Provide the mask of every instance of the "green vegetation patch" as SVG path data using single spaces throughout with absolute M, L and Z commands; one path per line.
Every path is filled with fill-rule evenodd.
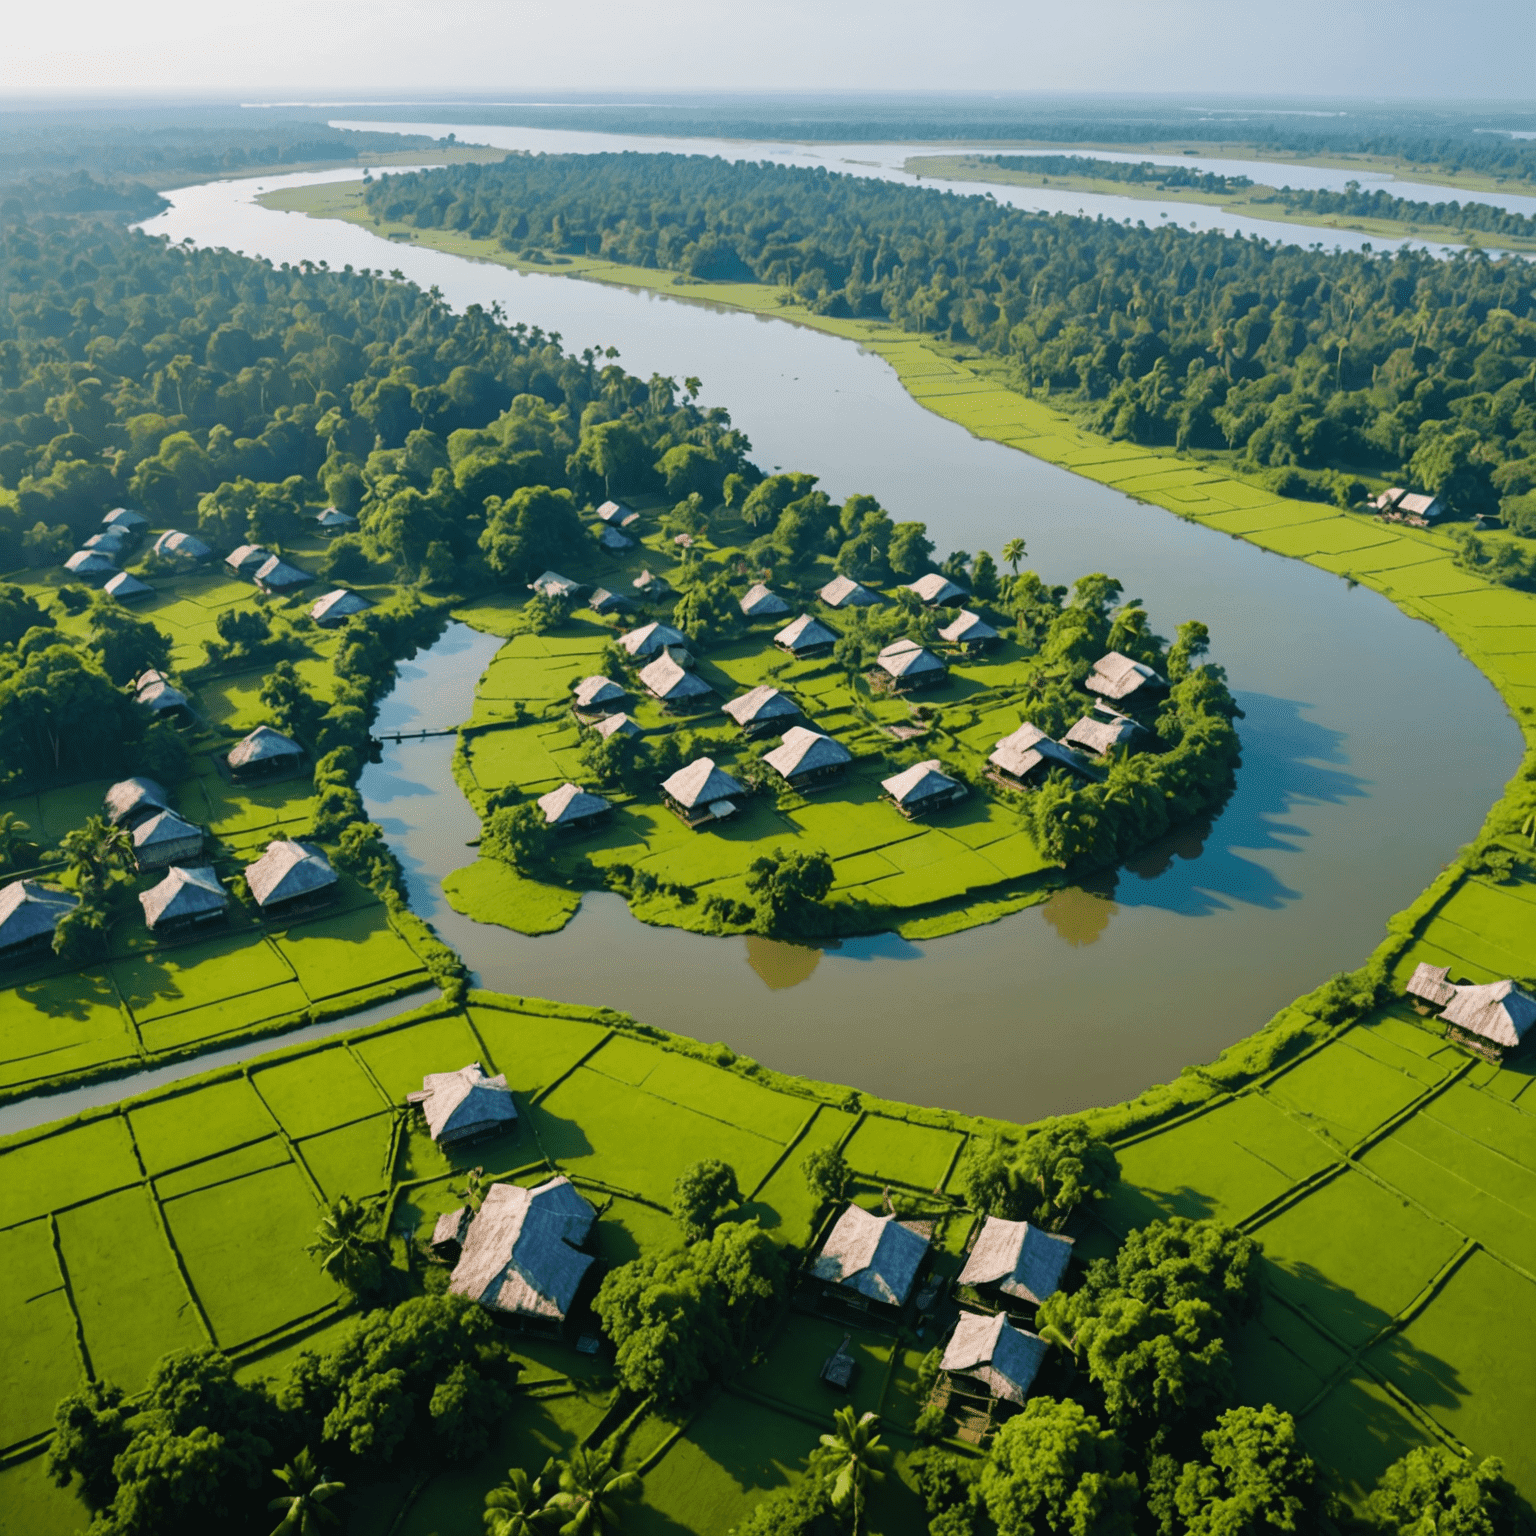
M 52 1404 L 75 1387 L 83 1369 L 77 1346 L 75 1318 L 54 1251 L 52 1230 L 48 1221 L 36 1220 L 0 1233 L 0 1451 L 41 1433 L 52 1426 Z M 6 1508 L 11 1509 L 8 1479 Z
M 1359 1368 L 1339 1383 L 1299 1421 L 1303 1442 L 1339 1476 L 1347 1496 L 1357 1500 L 1369 1492 L 1387 1466 L 1430 1440 L 1426 1427 L 1374 1377 Z
M 1423 1083 L 1403 1070 L 1388 1067 L 1343 1040 L 1317 1052 L 1267 1086 L 1266 1093 L 1343 1148 L 1351 1147 L 1369 1132 L 1404 1109 L 1426 1090 Z
M 878 1410 L 895 1340 L 886 1332 L 854 1329 L 848 1347 L 857 1364 L 854 1381 L 845 1397 L 820 1379 L 822 1367 L 850 1330 L 843 1321 L 793 1313 L 775 1334 L 764 1360 L 742 1376 L 741 1386 L 816 1417 L 829 1417 L 845 1400 L 853 1403 L 856 1413 Z
M 605 1026 L 582 1019 L 471 1006 L 467 1015 L 484 1041 L 498 1071 L 504 1073 L 511 1088 L 529 1097 L 555 1081 L 601 1043 L 608 1032 Z
M 248 1174 L 284 1165 L 290 1160 L 287 1145 L 274 1133 L 262 1140 L 203 1160 L 160 1176 L 154 1180 L 155 1190 L 162 1202 L 244 1177 Z
M 894 1180 L 919 1189 L 932 1189 L 942 1185 L 963 1139 L 960 1135 L 872 1114 L 864 1119 L 844 1148 L 844 1154 L 852 1168 L 864 1174 Z
M 372 1036 L 356 1043 L 355 1051 L 377 1080 L 391 1104 L 401 1102 L 406 1094 L 420 1090 L 426 1073 L 455 1070 L 483 1056 L 482 1048 L 463 1015 L 454 1015 L 423 1021 Z
M 9 1226 L 95 1197 L 138 1181 L 142 1174 L 124 1118 L 113 1115 L 10 1147 L 4 1154 L 5 1177 L 0 1178 L 0 1227 Z
M 86 972 L 30 983 L 0 994 L 0 1087 L 20 1087 L 80 1071 L 137 1058 L 140 1046 L 109 978 L 99 973 Z
M 113 965 L 112 971 L 122 997 L 140 1023 L 205 1004 L 219 1002 L 293 980 L 293 972 L 279 951 L 261 935 L 245 934 L 143 955 Z
M 252 1072 L 253 1084 L 291 1137 L 300 1138 L 376 1114 L 384 1107 L 377 1087 L 347 1046 L 338 1046 Z
M 294 928 L 273 942 L 291 967 L 310 998 L 317 1001 L 423 971 L 421 959 L 390 925 L 384 907 L 376 906 Z
M 381 1114 L 307 1139 L 298 1144 L 298 1151 L 327 1198 L 331 1200 L 344 1193 L 354 1195 L 385 1191 L 392 1181 L 392 1170 L 387 1167 L 396 1117 L 389 1114 Z
M 785 1095 L 733 1074 L 723 1074 L 709 1063 L 668 1051 L 643 1080 L 646 1092 L 778 1142 L 788 1142 L 805 1122 L 810 1112 L 804 1099 Z M 613 1042 L 595 1057 L 592 1065 L 600 1067 Z
M 128 1111 L 128 1120 L 147 1171 L 152 1175 L 207 1157 L 226 1148 L 271 1135 L 275 1129 L 271 1115 L 243 1076 L 232 1080 L 202 1085 L 194 1090 L 142 1103 Z
M 482 858 L 445 876 L 441 887 L 453 909 L 480 922 L 495 924 L 529 936 L 553 933 L 564 927 L 580 908 L 582 893 L 525 878 L 505 864 Z

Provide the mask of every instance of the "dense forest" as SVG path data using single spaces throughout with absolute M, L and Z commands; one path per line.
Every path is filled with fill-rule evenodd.
M 544 247 L 697 276 L 781 284 L 818 314 L 876 316 L 1008 359 L 1016 384 L 1078 405 L 1094 427 L 1122 440 L 1237 453 L 1252 466 L 1276 469 L 1289 492 L 1359 500 L 1365 489 L 1351 474 L 1406 475 L 1468 516 L 1518 508 L 1536 487 L 1536 275 L 1527 261 L 1469 252 L 1444 260 L 1420 251 L 1330 253 L 1210 232 L 1027 213 L 990 200 L 812 170 L 693 157 L 631 155 L 535 156 L 389 178 L 369 187 L 366 205 L 377 218 L 462 230 L 517 251 Z
M 1252 178 L 1239 174 L 1230 175 L 1207 172 L 1195 167 L 1162 165 L 1150 161 L 1128 162 L 1081 155 L 1038 154 L 1034 155 L 1002 155 L 982 157 L 985 161 L 1001 170 L 1050 177 L 1083 177 L 1172 190 L 1190 190 L 1213 194 L 1224 194 L 1252 187 Z

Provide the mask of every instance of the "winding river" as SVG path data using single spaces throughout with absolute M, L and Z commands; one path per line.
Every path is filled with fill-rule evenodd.
M 1332 972 L 1357 964 L 1379 939 L 1387 916 L 1410 901 L 1476 828 L 1519 758 L 1520 736 L 1494 690 L 1445 638 L 1362 587 L 1200 528 L 1010 449 L 981 441 L 916 405 L 880 357 L 810 329 L 661 296 L 505 269 L 380 240 L 362 228 L 261 209 L 255 191 L 321 179 L 314 174 L 186 188 L 148 231 L 281 260 L 399 269 L 458 308 L 475 301 L 561 334 L 569 346 L 615 345 L 632 372 L 702 376 L 706 402 L 728 405 L 762 466 L 815 470 L 832 496 L 873 491 L 897 518 L 923 518 L 943 548 L 997 549 L 1015 534 L 1028 538 L 1031 564 L 1055 582 L 1101 568 L 1120 577 L 1166 635 L 1185 617 L 1204 618 L 1245 712 L 1240 789 L 1213 825 L 1187 828 L 1113 878 L 982 929 L 923 944 L 886 936 L 821 950 L 644 928 L 616 896 L 593 895 L 562 934 L 532 940 L 459 917 L 441 897 L 441 877 L 469 860 L 477 821 L 450 778 L 451 737 L 393 746 L 363 780 L 364 797 L 408 867 L 413 901 L 491 988 L 623 1008 L 655 1024 L 730 1045 L 777 1068 L 850 1083 L 892 1097 L 1023 1119 L 1126 1096 L 1220 1050 Z M 387 729 L 455 724 L 498 641 L 455 624 L 432 650 L 403 667 L 381 722 Z

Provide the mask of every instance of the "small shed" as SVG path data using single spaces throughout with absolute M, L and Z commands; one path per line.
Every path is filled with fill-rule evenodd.
M 596 509 L 596 515 L 599 521 L 606 525 L 617 527 L 628 527 L 638 521 L 639 514 L 620 501 L 607 500 Z
M 665 579 L 651 572 L 646 568 L 632 582 L 632 588 L 645 600 L 654 601 L 670 593 L 672 589 Z
M 1150 667 L 1118 652 L 1111 651 L 1097 661 L 1084 686 L 1090 692 L 1110 701 L 1138 703 L 1167 690 L 1167 680 Z
M 951 1377 L 960 1376 L 985 1386 L 990 1395 L 1015 1404 L 1023 1404 L 1049 1347 L 1037 1335 L 1014 1328 L 1004 1313 L 990 1315 L 962 1312 L 941 1360 L 941 1369 Z
M 450 1280 L 449 1291 L 468 1297 L 495 1313 L 520 1321 L 559 1327 L 573 1308 L 582 1282 L 595 1259 L 581 1251 L 598 1213 L 566 1177 L 559 1176 L 531 1189 L 504 1183 L 493 1183 L 464 1235 L 462 1253 Z
M 1052 769 L 1061 768 L 1083 778 L 1093 778 L 1086 764 L 1076 752 L 1054 741 L 1031 722 L 1023 721 L 1013 732 L 998 741 L 988 759 L 992 775 L 1005 785 L 1020 788 L 1038 784 Z
M 938 572 L 931 572 L 906 585 L 907 589 L 913 592 L 928 606 L 945 606 L 960 602 L 969 595 L 967 591 Z
M 110 825 L 130 829 L 156 813 L 170 809 L 166 791 L 158 782 L 146 777 L 135 776 L 110 785 L 104 797 L 104 814 Z
M 846 1291 L 893 1310 L 904 1307 L 929 1252 L 929 1238 L 899 1223 L 893 1215 L 877 1216 L 851 1203 L 836 1222 L 811 1268 L 811 1275 L 836 1291 Z
M 824 1362 L 820 1375 L 821 1380 L 836 1389 L 845 1392 L 850 1390 L 857 1367 L 856 1359 L 850 1350 L 851 1334 L 845 1333 L 836 1351 Z
M 669 653 L 658 656 L 639 672 L 639 680 L 656 699 L 673 708 L 698 709 L 715 697 L 714 691 L 707 682 L 686 668 Z
M 594 722 L 591 728 L 605 740 L 615 735 L 634 737 L 642 735 L 641 727 L 626 713 L 621 712 L 606 716 Z
M 1445 1024 L 1448 1037 L 1494 1060 L 1501 1060 L 1520 1049 L 1536 1021 L 1536 1001 L 1509 979 L 1486 984 L 1455 987 L 1455 995 L 1440 1015 Z
M 139 513 L 121 506 L 108 512 L 102 519 L 103 526 L 114 527 L 121 527 L 131 534 L 138 534 L 149 526 L 148 518 Z
M 464 1206 L 438 1216 L 429 1245 L 436 1256 L 456 1266 L 474 1214 L 470 1207 Z
M 1002 641 L 999 632 L 974 612 L 962 608 L 953 620 L 938 631 L 940 638 L 950 644 L 959 646 L 970 652 L 981 652 L 995 647 Z
M 876 657 L 876 674 L 892 692 L 905 692 L 942 685 L 948 678 L 949 667 L 942 659 L 916 641 L 904 638 L 884 647 Z
M 552 570 L 546 570 L 528 585 L 528 589 L 545 597 L 567 600 L 573 599 L 580 592 L 580 584 Z
M 253 898 L 264 915 L 282 915 L 322 904 L 334 896 L 338 877 L 323 853 L 313 846 L 285 839 L 270 841 L 260 858 L 245 868 L 244 874 Z
M 285 562 L 276 556 L 270 556 L 254 573 L 254 581 L 262 590 L 272 593 L 290 591 L 307 584 L 314 579 L 310 574 Z
M 319 529 L 329 535 L 335 535 L 355 529 L 358 525 L 358 519 L 333 507 L 328 507 L 318 514 L 315 520 Z
M 170 810 L 162 810 L 135 825 L 131 834 L 137 868 L 143 872 L 201 858 L 204 844 L 204 830 Z
M 653 622 L 620 635 L 618 644 L 631 656 L 637 659 L 644 659 L 654 656 L 670 645 L 686 645 L 686 636 L 671 626 L 658 622 Z
M 191 564 L 199 563 L 213 554 L 208 545 L 193 535 L 171 529 L 162 533 L 153 544 L 153 553 L 161 558 Z
M 105 582 L 103 590 L 118 601 L 124 603 L 148 597 L 154 594 L 153 587 L 128 573 L 120 572 Z
M 216 923 L 226 916 L 229 897 L 211 865 L 171 867 L 159 883 L 139 895 L 147 929 L 159 936 L 196 930 Z
M 800 718 L 801 710 L 794 700 L 776 688 L 765 684 L 754 688 L 747 693 L 727 702 L 723 707 L 725 712 L 749 737 L 767 734 L 784 729 L 788 722 Z
M 586 604 L 591 611 L 601 616 L 631 607 L 630 599 L 604 588 L 597 588 Z
M 583 790 L 573 783 L 567 782 L 555 790 L 540 797 L 537 802 L 548 826 L 562 832 L 577 832 L 590 830 L 608 817 L 613 807 L 606 798 Z
M 323 595 L 310 608 L 310 616 L 317 625 L 323 628 L 336 627 L 349 618 L 368 609 L 371 605 L 362 597 L 346 589 L 335 589 Z
M 620 708 L 628 695 L 621 685 L 602 675 L 592 675 L 580 680 L 575 687 L 573 697 L 574 706 L 579 710 L 597 713 L 610 713 Z
M 1417 965 L 1405 988 L 1406 994 L 1429 1006 L 1420 1011 L 1426 1011 L 1430 1008 L 1442 1008 L 1453 1001 L 1457 992 L 1456 986 L 1448 981 L 1449 967 L 1438 967 L 1422 962 Z
M 76 896 L 27 879 L 11 881 L 0 890 L 0 958 L 11 959 L 50 948 L 57 923 L 79 903 Z
M 882 602 L 882 598 L 861 583 L 847 576 L 838 576 L 821 588 L 818 595 L 823 602 L 835 609 L 876 605 Z
M 911 820 L 936 811 L 963 799 L 967 792 L 965 786 L 943 772 L 937 758 L 918 763 L 882 781 L 882 788 L 903 815 Z
M 407 1103 L 421 1108 L 429 1133 L 436 1144 L 447 1146 L 499 1133 L 516 1123 L 518 1116 L 514 1099 L 503 1074 L 487 1076 L 477 1061 L 453 1072 L 426 1074 L 423 1079 L 423 1089 L 408 1094 Z
M 794 726 L 785 733 L 780 746 L 765 754 L 764 762 L 782 777 L 791 788 L 802 790 L 821 785 L 842 775 L 853 759 L 847 748 L 831 737 L 803 726 Z
M 660 787 L 663 798 L 672 810 L 692 829 L 712 821 L 726 819 L 737 811 L 736 801 L 744 797 L 747 791 L 739 782 L 719 768 L 712 758 L 701 757 L 673 773 Z
M 158 716 L 167 718 L 190 713 L 187 697 L 172 685 L 162 672 L 152 669 L 140 676 L 135 685 L 135 703 Z
M 112 558 L 102 551 L 94 549 L 83 549 L 71 555 L 64 563 L 64 569 L 74 575 L 84 578 L 102 580 L 118 573 L 118 569 Z
M 232 573 L 238 576 L 251 577 L 272 557 L 269 551 L 260 546 L 247 543 L 239 546 L 226 556 L 224 563 Z
M 1083 717 L 1065 734 L 1062 744 L 1085 751 L 1095 756 L 1104 756 L 1118 748 L 1132 748 L 1147 734 L 1144 728 L 1129 717 L 1110 711 L 1105 718 L 1093 713 Z
M 960 1284 L 997 1292 L 999 1298 L 1037 1305 L 1058 1290 L 1075 1246 L 1071 1238 L 1049 1233 L 1028 1221 L 1010 1221 L 988 1215 L 958 1278 Z
M 83 543 L 82 548 L 88 550 L 96 550 L 115 560 L 128 548 L 132 541 L 127 531 L 114 528 L 90 536 Z
M 739 606 L 743 615 L 749 619 L 756 620 L 782 616 L 790 611 L 787 603 L 762 582 L 751 587 L 739 601 Z
M 830 654 L 838 638 L 837 632 L 810 615 L 802 614 L 774 635 L 773 644 L 798 659 L 807 659 Z
M 293 770 L 302 764 L 305 754 L 301 745 L 263 724 L 250 732 L 227 754 L 226 761 L 234 780 L 248 781 L 270 778 Z

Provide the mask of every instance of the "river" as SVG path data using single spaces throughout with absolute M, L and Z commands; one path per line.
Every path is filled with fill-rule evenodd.
M 925 519 L 942 548 L 997 549 L 1014 534 L 1028 539 L 1031 564 L 1055 582 L 1105 568 L 1145 601 L 1162 634 L 1189 616 L 1206 620 L 1245 714 L 1239 791 L 1212 827 L 1188 828 L 1114 878 L 979 930 L 923 944 L 886 936 L 822 951 L 645 928 L 614 895 L 593 895 L 562 934 L 532 940 L 459 917 L 442 900 L 440 878 L 469 859 L 476 822 L 448 773 L 452 738 L 392 745 L 361 787 L 409 870 L 413 902 L 463 954 L 487 987 L 625 1009 L 652 1023 L 732 1046 L 777 1068 L 847 1083 L 897 1098 L 1023 1119 L 1123 1097 L 1213 1054 L 1332 972 L 1358 964 L 1380 938 L 1386 917 L 1410 900 L 1473 833 L 1519 759 L 1521 738 L 1496 693 L 1444 637 L 1364 588 L 1193 525 L 966 431 L 920 408 L 879 356 L 807 328 L 663 296 L 507 269 L 381 240 L 359 227 L 264 210 L 252 201 L 256 189 L 319 179 L 311 174 L 186 188 L 147 230 L 284 260 L 399 268 L 455 305 L 501 303 L 510 317 L 562 333 L 568 345 L 615 344 L 632 372 L 702 376 L 705 403 L 728 404 L 763 466 L 812 469 L 833 496 L 870 490 L 899 518 Z M 382 720 L 385 728 L 452 725 L 498 642 L 456 625 L 432 651 L 403 666 Z

